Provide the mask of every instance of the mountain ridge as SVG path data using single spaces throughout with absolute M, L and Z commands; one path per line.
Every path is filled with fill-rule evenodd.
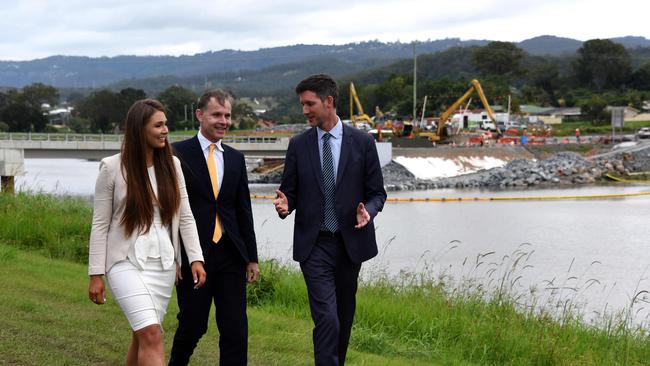
M 64 56 L 58 55 L 30 61 L 0 61 L 0 87 L 21 87 L 36 82 L 40 82 L 60 88 L 95 88 L 107 86 L 130 80 L 171 77 L 203 77 L 220 73 L 235 73 L 243 71 L 257 71 L 276 66 L 297 63 L 316 62 L 320 59 L 326 59 L 351 65 L 355 68 L 362 67 L 380 67 L 400 59 L 411 58 L 413 53 L 413 43 L 390 42 L 386 43 L 374 40 L 340 45 L 308 45 L 302 44 L 259 49 L 254 51 L 243 51 L 228 49 L 206 52 L 193 55 L 169 56 L 133 56 L 125 55 L 110 57 Z M 543 35 L 515 43 L 531 55 L 566 55 L 574 52 L 584 43 L 578 40 L 548 35 Z M 445 39 L 416 42 L 416 50 L 419 55 L 436 53 L 455 47 L 483 46 L 490 40 L 462 40 L 458 38 L 445 38 Z M 629 48 L 650 47 L 650 40 L 636 36 L 625 36 L 611 39 Z

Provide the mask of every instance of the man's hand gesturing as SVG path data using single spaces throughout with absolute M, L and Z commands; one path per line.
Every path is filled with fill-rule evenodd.
M 289 215 L 288 202 L 288 201 L 284 193 L 279 190 L 276 190 L 276 199 L 274 200 L 274 204 L 275 208 L 279 215 L 283 218 Z

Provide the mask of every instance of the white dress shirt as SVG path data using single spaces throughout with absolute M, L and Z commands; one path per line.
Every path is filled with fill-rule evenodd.
M 334 167 L 334 174 L 335 182 L 337 182 L 337 175 L 342 143 L 343 129 L 342 123 L 337 115 L 337 122 L 334 126 L 329 132 L 332 136 L 329 140 L 330 147 L 331 149 Z M 323 161 L 323 139 L 323 135 L 328 132 L 321 129 L 322 128 L 317 127 L 317 131 L 320 161 L 322 169 Z
M 221 140 L 219 140 L 215 143 L 214 155 L 213 155 L 216 167 L 217 173 L 217 179 L 220 188 L 223 180 L 224 168 L 224 163 L 223 152 L 224 150 L 221 144 Z M 200 130 L 197 136 L 207 164 L 208 155 L 209 151 L 209 146 L 213 143 L 201 134 Z
M 217 177 L 219 188 L 222 186 L 224 171 L 224 161 L 223 154 L 224 150 L 222 146 L 222 141 L 220 140 L 214 143 L 209 140 L 201 134 L 201 130 L 197 135 L 200 145 L 207 163 L 208 156 L 209 152 L 209 147 L 211 144 L 215 144 L 215 148 L 213 153 L 213 157 L 215 162 L 217 173 Z M 222 232 L 224 232 L 223 228 L 223 224 L 219 221 L 222 228 Z

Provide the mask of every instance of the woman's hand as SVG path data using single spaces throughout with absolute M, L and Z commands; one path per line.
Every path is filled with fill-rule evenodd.
M 192 276 L 193 274 L 194 289 L 197 289 L 203 286 L 206 280 L 206 273 L 204 269 L 203 264 L 201 261 L 194 261 L 196 262 L 192 262 L 191 266 Z
M 105 287 L 103 279 L 103 275 L 90 275 L 89 291 L 88 289 L 90 300 L 99 305 L 104 304 L 106 300 L 105 293 Z
M 176 267 L 176 272 L 175 285 L 178 285 L 180 281 L 181 279 L 182 281 L 182 274 L 180 265 L 177 264 Z

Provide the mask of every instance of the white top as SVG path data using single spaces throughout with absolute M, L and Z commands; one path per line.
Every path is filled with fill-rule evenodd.
M 120 223 L 124 214 L 127 189 L 124 169 L 121 164 L 121 154 L 119 153 L 102 159 L 99 165 L 99 173 L 96 180 L 93 210 L 92 227 L 89 240 L 88 275 L 103 275 L 116 263 L 127 259 L 129 251 L 138 237 L 138 232 L 125 232 L 125 226 Z M 173 159 L 180 196 L 180 208 L 173 213 L 170 231 L 177 266 L 181 266 L 181 244 L 185 251 L 190 263 L 204 260 L 195 221 L 192 214 L 180 160 L 174 155 Z
M 137 267 L 142 270 L 148 258 L 160 258 L 164 270 L 168 270 L 172 268 L 174 264 L 174 249 L 171 240 L 168 228 L 163 226 L 159 208 L 154 200 L 154 215 L 152 224 L 148 232 L 144 234 L 140 234 L 130 249 L 127 258 Z M 155 195 L 157 196 L 157 183 L 153 166 L 148 168 L 148 175 Z

